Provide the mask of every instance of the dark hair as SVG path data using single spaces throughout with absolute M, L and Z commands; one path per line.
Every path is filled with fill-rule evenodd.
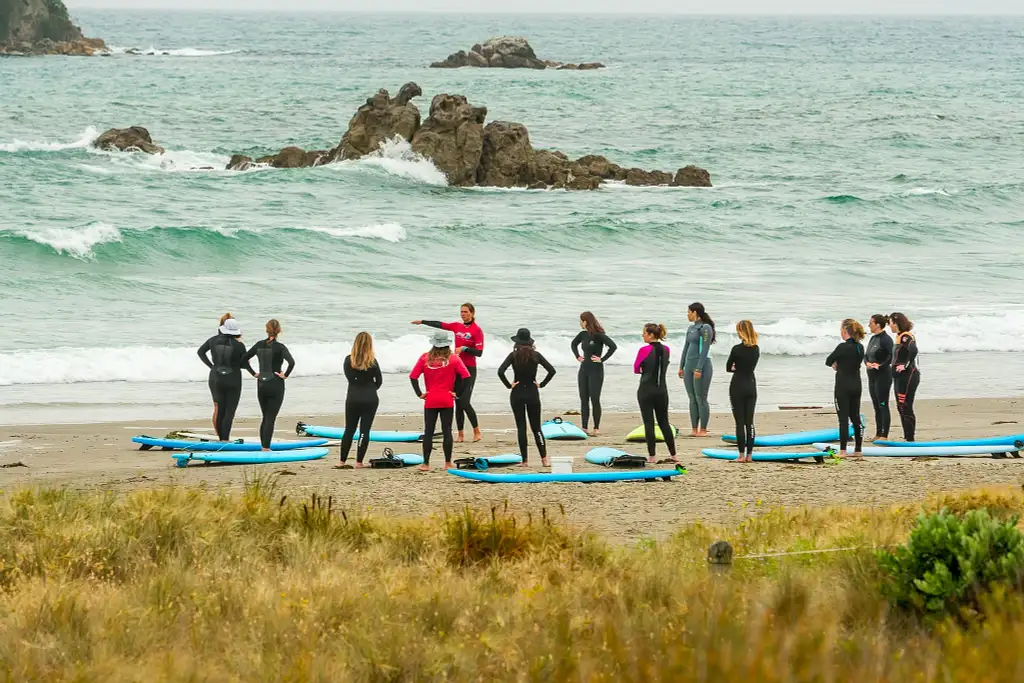
M 470 311 L 473 316 L 473 320 L 475 321 L 475 306 L 471 303 L 466 302 L 468 303 L 461 304 L 463 305 L 459 308 L 466 308 Z
M 712 329 L 712 335 L 711 342 L 715 343 L 717 335 L 714 322 L 707 313 L 703 304 L 699 302 L 693 302 L 688 308 L 688 310 L 694 312 L 702 322 L 709 325 Z
M 586 311 L 580 314 L 580 319 L 584 324 L 587 331 L 592 334 L 601 334 L 605 332 L 603 327 L 593 313 L 589 311 Z
M 899 332 L 910 332 L 913 328 L 913 324 L 906 315 L 900 312 L 894 312 L 889 315 L 889 320 L 896 325 Z
M 644 327 L 644 332 L 647 334 L 652 336 L 659 341 L 663 339 L 667 336 L 667 330 L 663 324 L 653 323 L 647 323 Z
M 875 314 L 871 316 L 870 320 L 880 327 L 884 328 L 885 326 L 889 324 L 889 316 L 882 314 Z
M 518 344 L 514 346 L 513 355 L 513 361 L 515 365 L 520 366 L 525 365 L 535 359 L 535 350 L 534 345 Z

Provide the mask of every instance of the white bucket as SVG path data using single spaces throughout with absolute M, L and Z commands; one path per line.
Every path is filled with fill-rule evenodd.
M 573 466 L 574 458 L 570 456 L 552 456 L 551 459 L 552 466 L 551 470 L 552 474 L 571 474 L 573 471 Z

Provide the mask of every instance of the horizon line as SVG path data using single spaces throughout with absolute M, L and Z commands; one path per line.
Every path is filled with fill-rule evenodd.
M 1005 17 L 1024 17 L 1024 9 L 1017 12 L 952 11 L 924 13 L 902 12 L 711 12 L 689 11 L 668 12 L 662 11 L 619 11 L 613 10 L 580 12 L 539 10 L 523 12 L 499 12 L 468 10 L 376 10 L 316 8 L 268 9 L 224 8 L 197 7 L 193 8 L 169 7 L 128 7 L 113 5 L 90 5 L 84 6 L 70 5 L 68 11 L 111 10 L 142 13 L 157 12 L 176 13 L 231 14 L 327 14 L 371 16 L 376 15 L 462 15 L 485 16 L 627 16 L 645 17 L 674 16 L 748 18 L 791 17 L 864 18 L 914 18 L 979 17 L 994 18 Z

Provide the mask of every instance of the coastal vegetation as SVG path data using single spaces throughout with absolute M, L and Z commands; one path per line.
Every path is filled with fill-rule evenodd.
M 668 538 L 618 547 L 565 523 L 559 509 L 446 510 L 424 520 L 394 519 L 374 509 L 354 509 L 335 497 L 287 490 L 275 476 L 249 474 L 242 492 L 167 487 L 120 492 L 30 489 L 5 492 L 0 501 L 0 680 L 361 681 L 450 680 L 527 681 L 828 681 L 1016 681 L 1024 671 L 1018 644 L 1024 637 L 1024 606 L 1019 596 L 1021 490 L 1005 488 L 935 496 L 915 504 L 874 508 L 770 509 L 757 505 L 748 520 L 729 528 L 692 523 Z M 917 573 L 936 570 L 935 559 L 956 574 L 968 555 L 987 570 L 966 592 L 948 591 L 937 604 L 912 598 Z M 709 543 L 725 539 L 736 552 L 731 568 L 714 572 L 705 559 Z

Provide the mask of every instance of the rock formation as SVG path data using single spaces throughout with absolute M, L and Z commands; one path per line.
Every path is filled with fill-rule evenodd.
M 149 154 L 161 154 L 165 152 L 164 148 L 154 143 L 148 130 L 138 126 L 133 126 L 125 129 L 110 129 L 103 133 L 93 142 L 93 146 L 99 149 L 114 151 L 139 151 Z
M 382 144 L 397 137 L 409 142 L 413 151 L 429 160 L 447 176 L 449 184 L 456 186 L 522 187 L 537 189 L 594 190 L 605 181 L 617 181 L 636 186 L 711 186 L 710 173 L 693 165 L 679 169 L 675 174 L 664 171 L 622 167 L 599 155 L 587 155 L 574 160 L 559 151 L 533 149 L 526 126 L 517 122 L 493 121 L 485 125 L 487 108 L 473 106 L 463 95 L 439 94 L 433 98 L 428 116 L 421 124 L 419 111 L 411 100 L 423 93 L 416 83 L 407 83 L 396 98 L 391 98 L 387 90 L 381 90 L 356 112 L 339 145 L 334 150 L 309 152 L 297 147 L 288 147 L 273 155 L 255 159 L 242 155 L 234 155 L 227 166 L 227 170 L 245 170 L 256 164 L 285 168 L 300 168 L 360 157 L 378 151 Z
M 431 68 L 459 68 L 463 67 L 494 68 L 520 68 L 543 69 L 550 68 L 566 70 L 589 70 L 603 68 L 603 64 L 596 62 L 578 64 L 539 59 L 527 40 L 523 37 L 509 36 L 490 38 L 484 44 L 475 44 L 468 52 L 461 50 L 448 56 L 445 60 L 432 63 Z
M 89 56 L 99 53 L 109 53 L 103 40 L 85 38 L 79 28 L 72 23 L 65 5 L 61 0 L 0 0 L 0 55 L 54 55 Z

